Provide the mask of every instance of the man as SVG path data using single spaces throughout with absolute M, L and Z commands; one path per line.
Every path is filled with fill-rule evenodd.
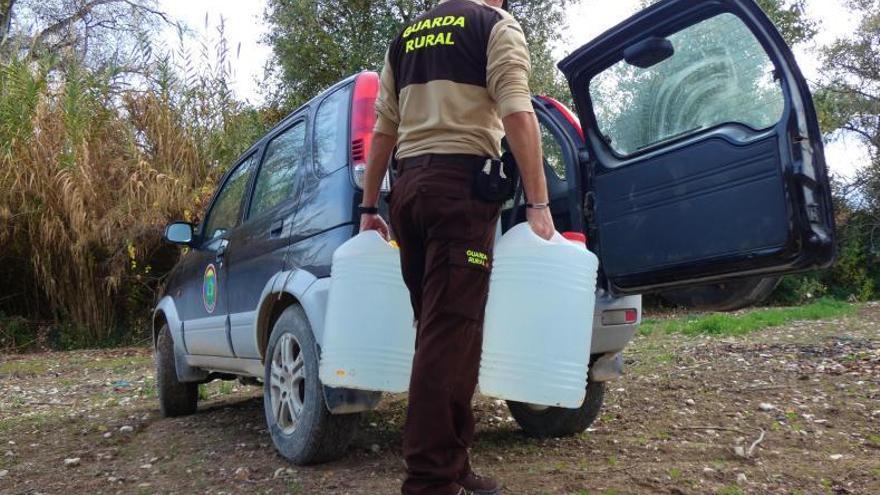
M 408 473 L 401 492 L 405 495 L 488 495 L 500 493 L 496 481 L 474 475 L 467 454 L 475 432 L 471 401 L 476 385 L 481 352 L 483 315 L 487 297 L 492 248 L 501 203 L 482 200 L 475 193 L 474 178 L 489 158 L 499 158 L 502 138 L 505 134 L 517 161 L 528 201 L 527 218 L 535 233 L 548 240 L 555 230 L 549 210 L 538 124 L 531 103 L 528 82 L 531 67 L 527 45 L 520 26 L 502 7 L 502 0 L 442 0 L 439 5 L 408 25 L 389 47 L 382 73 L 374 138 L 367 166 L 361 212 L 361 230 L 379 230 L 387 239 L 389 227 L 377 213 L 378 192 L 393 150 L 397 148 L 398 174 L 390 202 L 391 220 L 400 249 L 403 277 L 408 287 L 417 322 L 416 347 L 411 378 L 403 449 Z

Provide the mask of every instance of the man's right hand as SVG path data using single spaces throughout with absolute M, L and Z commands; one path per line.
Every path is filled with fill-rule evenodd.
M 526 215 L 528 222 L 532 229 L 537 235 L 546 240 L 550 240 L 555 233 L 555 227 L 550 210 L 549 208 L 535 209 L 531 208 L 527 208 Z

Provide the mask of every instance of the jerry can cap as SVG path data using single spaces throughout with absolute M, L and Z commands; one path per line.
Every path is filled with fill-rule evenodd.
M 574 242 L 585 244 L 587 243 L 587 236 L 583 233 L 570 231 L 562 233 L 562 236 L 569 241 Z

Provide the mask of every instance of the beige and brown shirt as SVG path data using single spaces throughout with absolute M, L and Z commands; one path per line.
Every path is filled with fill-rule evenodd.
M 393 41 L 387 53 L 381 76 L 380 92 L 376 104 L 377 115 L 376 132 L 398 137 L 397 159 L 427 154 L 468 154 L 497 157 L 501 154 L 500 140 L 504 135 L 501 118 L 516 112 L 533 112 L 528 84 L 531 67 L 528 49 L 521 27 L 507 12 L 489 6 L 481 0 L 444 0 L 436 7 L 405 27 L 404 31 Z

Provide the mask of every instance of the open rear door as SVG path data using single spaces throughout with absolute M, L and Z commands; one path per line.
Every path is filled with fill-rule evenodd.
M 768 18 L 752 0 L 663 0 L 609 31 L 563 60 L 559 66 L 568 79 L 584 128 L 589 157 L 585 172 L 586 213 L 593 249 L 597 251 L 611 289 L 617 293 L 646 292 L 662 288 L 687 286 L 746 276 L 780 274 L 828 266 L 834 258 L 834 219 L 820 132 L 810 92 L 790 50 Z

